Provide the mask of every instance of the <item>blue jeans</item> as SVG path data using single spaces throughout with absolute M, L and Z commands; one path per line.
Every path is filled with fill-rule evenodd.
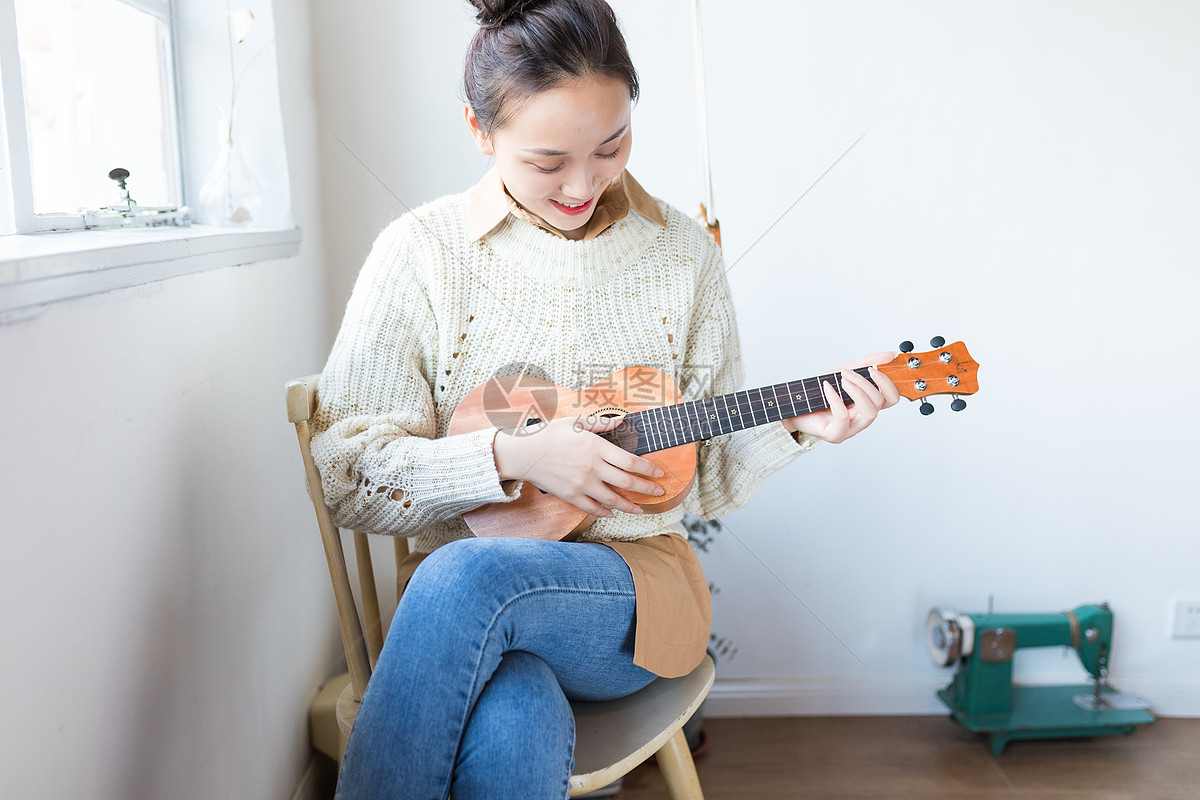
M 398 798 L 444 800 L 450 792 L 455 800 L 563 800 L 573 764 L 574 723 L 567 699 L 604 700 L 628 695 L 652 681 L 655 675 L 632 663 L 635 607 L 634 585 L 628 568 L 614 549 L 598 544 L 498 538 L 460 540 L 439 548 L 420 565 L 404 592 L 350 736 L 337 791 L 338 800 Z

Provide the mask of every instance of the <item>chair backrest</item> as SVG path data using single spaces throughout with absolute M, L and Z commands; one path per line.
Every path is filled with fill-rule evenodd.
M 288 418 L 295 427 L 304 467 L 309 494 L 312 501 L 329 569 L 336 602 L 343 645 L 355 701 L 360 700 L 382 647 L 384 634 L 376 585 L 367 535 L 356 531 L 353 537 L 364 615 L 360 620 L 342 547 L 341 534 L 325 501 L 319 472 L 312 457 L 310 420 L 316 408 L 319 373 L 290 381 L 285 386 Z M 397 565 L 409 554 L 407 539 L 394 536 L 395 554 Z

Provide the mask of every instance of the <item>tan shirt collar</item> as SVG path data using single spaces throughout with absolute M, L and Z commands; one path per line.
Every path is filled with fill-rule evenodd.
M 476 241 L 486 235 L 511 214 L 564 238 L 560 233 L 542 219 L 520 207 L 507 191 L 495 166 L 467 193 L 467 231 L 470 242 Z M 590 240 L 626 216 L 631 209 L 662 227 L 666 228 L 666 222 L 656 202 L 633 178 L 628 171 L 623 171 L 602 194 L 585 230 L 584 240 Z

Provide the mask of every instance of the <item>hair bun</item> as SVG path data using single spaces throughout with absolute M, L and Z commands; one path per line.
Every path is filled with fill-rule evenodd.
M 472 6 L 477 9 L 476 20 L 482 27 L 499 27 L 509 22 L 535 7 L 542 4 L 545 0 L 468 0 Z

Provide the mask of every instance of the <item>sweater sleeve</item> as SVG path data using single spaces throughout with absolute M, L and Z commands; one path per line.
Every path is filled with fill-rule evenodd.
M 357 279 L 338 334 L 319 383 L 312 450 L 327 501 L 338 525 L 365 532 L 412 536 L 431 523 L 453 517 L 486 503 L 509 501 L 515 497 L 520 485 L 501 486 L 492 451 L 495 429 L 435 439 L 437 419 L 429 378 L 436 373 L 438 321 L 431 307 L 403 219 L 389 226 L 377 239 Z
M 716 437 L 700 449 L 696 484 L 684 503 L 685 510 L 703 519 L 721 517 L 749 502 L 768 475 L 812 448 L 818 440 L 806 434 L 791 434 L 778 421 Z M 734 310 L 720 251 L 707 234 L 702 234 L 710 244 L 703 249 L 697 277 L 696 302 L 693 308 L 680 385 L 688 400 L 725 394 L 743 389 L 744 371 Z

